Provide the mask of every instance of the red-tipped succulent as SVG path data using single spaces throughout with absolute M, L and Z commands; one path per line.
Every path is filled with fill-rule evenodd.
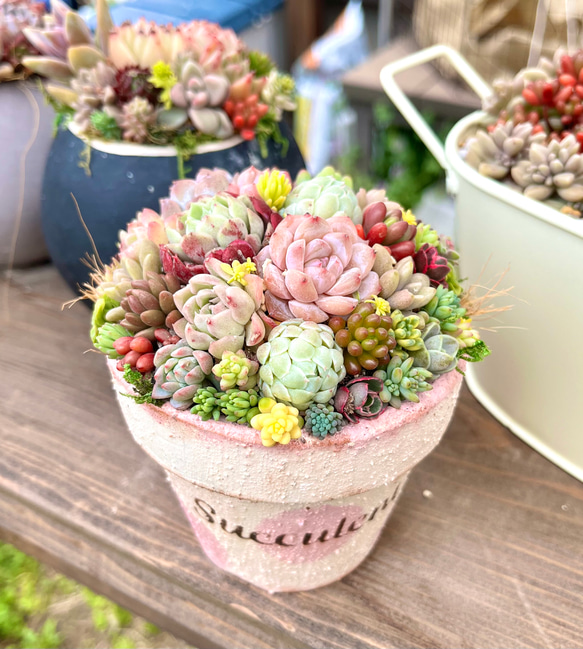
M 374 377 L 367 376 L 359 377 L 353 379 L 343 386 L 339 387 L 336 393 L 334 402 L 335 410 L 343 415 L 346 419 L 352 423 L 357 423 L 362 419 L 366 419 L 378 417 L 387 408 L 387 404 L 382 401 L 380 397 L 380 393 L 384 387 L 382 380 Z
M 179 279 L 182 284 L 188 283 L 189 279 L 195 275 L 207 272 L 203 264 L 197 264 L 181 260 L 179 256 L 173 252 L 165 245 L 160 245 L 160 257 L 164 273 L 175 275 Z
M 236 260 L 243 264 L 248 259 L 254 260 L 255 253 L 250 244 L 243 240 L 235 240 L 229 244 L 225 249 L 216 249 L 209 252 L 205 258 L 205 262 L 209 259 L 214 258 L 230 265 Z M 207 272 L 206 270 L 202 272 Z
M 403 258 L 414 254 L 415 250 L 414 238 L 416 233 L 416 227 L 406 222 L 402 217 L 402 207 L 396 203 L 375 202 L 370 204 L 364 209 L 361 236 L 366 239 L 371 247 L 378 243 L 388 247 L 394 259 L 398 261 Z
M 415 265 L 416 272 L 426 274 L 430 279 L 431 285 L 435 287 L 441 284 L 447 286 L 445 279 L 450 271 L 447 259 L 439 254 L 438 249 L 425 242 L 413 257 Z

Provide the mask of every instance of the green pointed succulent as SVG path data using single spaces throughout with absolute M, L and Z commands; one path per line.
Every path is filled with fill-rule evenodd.
M 417 224 L 417 231 L 414 238 L 415 244 L 415 251 L 419 250 L 421 246 L 427 243 L 432 246 L 437 246 L 439 242 L 439 236 L 436 230 L 435 230 L 428 224 L 420 223 Z
M 255 389 L 243 390 L 230 389 L 225 392 L 219 392 L 215 387 L 202 387 L 195 394 L 193 399 L 194 405 L 191 412 L 200 416 L 204 422 L 210 419 L 219 420 L 220 416 L 224 415 L 227 421 L 247 425 L 255 415 L 259 413 L 258 403 L 260 398 L 259 394 Z
M 113 309 L 119 307 L 119 302 L 107 295 L 104 295 L 96 300 L 93 307 L 91 322 L 90 335 L 91 340 L 95 345 L 100 330 L 107 321 L 107 314 Z M 124 334 L 128 336 L 132 334 Z
M 194 405 L 191 409 L 191 413 L 200 416 L 203 421 L 206 421 L 210 419 L 219 420 L 221 413 L 219 403 L 220 394 L 216 388 L 210 386 L 200 388 L 195 392 L 193 399 Z
M 314 436 L 323 439 L 328 435 L 333 435 L 340 430 L 343 423 L 343 416 L 334 410 L 334 406 L 330 403 L 326 404 L 320 403 L 312 403 L 307 410 L 305 414 L 305 422 L 304 426 L 305 430 Z
M 129 331 L 119 324 L 113 324 L 105 322 L 99 329 L 93 345 L 102 353 L 107 355 L 111 359 L 117 359 L 123 357 L 113 348 L 113 344 L 119 337 L 131 337 L 132 335 Z
M 220 381 L 220 390 L 226 391 L 237 386 L 242 389 L 254 388 L 257 383 L 257 373 L 260 365 L 255 361 L 247 357 L 244 351 L 240 350 L 236 352 L 225 350 L 222 355 L 222 360 L 213 367 L 212 372 Z
M 457 329 L 456 321 L 465 315 L 466 311 L 460 304 L 460 299 L 453 290 L 449 290 L 441 285 L 437 287 L 437 292 L 430 302 L 421 309 L 426 312 L 431 316 L 439 320 L 441 324 L 441 331 L 448 333 L 454 333 Z
M 334 175 L 320 174 L 315 177 L 297 184 L 287 197 L 285 204 L 280 213 L 284 215 L 302 215 L 307 213 L 325 219 L 338 215 L 348 215 L 356 225 L 362 224 L 362 212 L 354 192 L 343 180 L 337 179 Z
M 394 351 L 390 353 L 401 357 L 403 352 L 409 353 L 423 348 L 422 333 L 423 323 L 419 315 L 413 313 L 406 316 L 399 310 L 394 310 L 391 314 L 393 324 L 392 327 L 397 345 Z
M 220 395 L 219 401 L 220 411 L 225 417 L 227 421 L 243 424 L 248 424 L 255 415 L 259 413 L 258 403 L 260 399 L 259 393 L 255 389 L 242 390 L 230 389 Z
M 457 339 L 450 335 L 442 333 L 439 323 L 431 322 L 424 329 L 422 335 L 424 346 L 422 349 L 410 353 L 415 366 L 429 371 L 436 376 L 453 370 L 457 364 L 457 355 L 459 348 L 459 343 Z
M 395 355 L 385 370 L 379 370 L 375 372 L 373 376 L 382 380 L 385 388 L 380 393 L 381 400 L 396 408 L 400 408 L 403 400 L 414 402 L 419 402 L 418 393 L 433 389 L 428 380 L 432 378 L 432 373 L 424 368 L 413 367 L 414 359 L 410 358 L 403 360 Z

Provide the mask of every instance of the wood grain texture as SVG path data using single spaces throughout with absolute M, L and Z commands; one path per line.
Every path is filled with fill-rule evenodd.
M 60 311 L 70 293 L 51 267 L 16 273 L 10 284 L 0 283 L 1 308 L 0 321 L 0 381 L 3 397 L 0 409 L 0 536 L 200 647 L 565 647 L 582 646 L 581 613 L 583 606 L 583 486 L 522 443 L 498 423 L 464 390 L 452 423 L 441 445 L 413 472 L 395 512 L 370 558 L 341 582 L 312 592 L 270 595 L 216 569 L 203 555 L 159 467 L 138 448 L 125 428 L 113 396 L 102 356 L 87 352 L 89 312 L 83 305 Z
M 476 94 L 467 87 L 442 77 L 435 67 L 428 63 L 397 75 L 396 79 L 404 93 L 420 108 L 436 110 L 453 118 L 461 117 L 471 111 L 480 108 L 480 101 Z M 372 103 L 388 99 L 380 83 L 380 72 L 385 65 L 415 52 L 419 49 L 411 35 L 399 38 L 376 51 L 365 61 L 343 75 L 342 81 L 345 92 L 350 100 L 359 103 Z

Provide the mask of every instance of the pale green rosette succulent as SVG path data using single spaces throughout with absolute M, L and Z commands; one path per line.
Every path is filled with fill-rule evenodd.
M 302 215 L 307 213 L 322 218 L 327 219 L 337 215 L 346 215 L 357 225 L 362 224 L 362 212 L 355 193 L 347 184 L 331 175 L 318 175 L 311 179 L 297 184 L 287 197 L 286 202 L 281 211 L 281 215 Z
M 211 198 L 205 198 L 191 204 L 188 210 L 181 218 L 185 228 L 185 234 L 181 243 L 182 251 L 196 263 L 202 263 L 207 253 L 216 248 L 225 248 L 231 243 L 237 240 L 247 241 L 256 253 L 260 250 L 265 229 L 263 220 L 250 206 L 249 202 L 244 198 L 236 198 L 227 193 L 222 192 Z
M 454 337 L 450 335 L 441 333 L 440 325 L 436 322 L 432 320 L 425 328 L 422 333 L 424 348 L 411 352 L 411 356 L 414 360 L 415 367 L 423 368 L 430 371 L 434 375 L 444 374 L 456 368 L 457 362 L 457 354 L 460 346 L 458 340 Z
M 264 396 L 295 407 L 299 410 L 306 410 L 312 402 L 327 403 L 335 395 L 338 383 L 344 378 L 345 374 L 342 349 L 335 342 L 333 332 L 328 326 L 298 319 L 285 321 L 273 329 L 267 342 L 258 348 L 257 357 L 260 364 L 259 387 Z
M 210 374 L 213 366 L 213 358 L 208 352 L 193 350 L 186 341 L 182 340 L 175 344 L 163 346 L 155 353 L 154 362 L 156 369 L 154 377 L 155 382 L 152 394 L 153 399 L 170 399 L 170 404 L 176 409 L 186 409 L 192 406 L 194 396 Z
M 432 387 L 428 380 L 432 378 L 432 373 L 426 369 L 413 367 L 414 361 L 411 357 L 403 360 L 397 356 L 394 356 L 385 370 L 377 370 L 373 376 L 382 380 L 385 388 L 380 393 L 381 400 L 396 408 L 400 408 L 403 400 L 414 402 L 419 402 L 418 392 L 431 391 Z

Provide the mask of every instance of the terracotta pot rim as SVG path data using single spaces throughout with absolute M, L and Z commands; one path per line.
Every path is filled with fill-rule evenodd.
M 375 438 L 394 435 L 404 426 L 420 419 L 457 389 L 463 379 L 463 375 L 454 370 L 437 379 L 432 390 L 419 394 L 419 403 L 406 402 L 398 409 L 390 407 L 379 417 L 344 426 L 339 433 L 321 440 L 310 435 L 303 435 L 299 440 L 293 440 L 287 445 L 280 445 L 270 448 L 270 452 L 289 452 L 302 450 L 307 451 L 314 448 L 339 450 L 344 447 L 362 447 Z M 150 404 L 142 404 L 141 407 L 150 410 L 151 414 L 162 422 L 167 421 L 170 425 L 172 421 L 176 420 L 191 427 L 194 435 L 200 432 L 247 446 L 263 447 L 258 431 L 250 427 L 221 420 L 217 421 L 212 420 L 202 421 L 198 415 L 191 414 L 189 410 L 177 410 L 167 403 L 160 407 Z M 116 360 L 107 360 L 108 366 L 111 372 L 115 389 L 122 394 L 135 394 L 132 386 L 125 382 L 122 373 L 116 369 Z M 460 360 L 459 367 L 463 372 L 466 364 Z
M 83 137 L 80 133 L 80 129 L 75 123 L 71 122 L 68 125 L 68 129 L 73 135 L 89 144 L 92 149 L 111 155 L 133 157 L 177 157 L 177 150 L 173 145 L 159 146 L 149 144 L 140 144 L 122 141 L 114 142 L 98 139 L 92 139 Z M 244 142 L 243 138 L 237 134 L 227 139 L 203 144 L 197 146 L 197 154 L 211 153 L 232 148 Z

